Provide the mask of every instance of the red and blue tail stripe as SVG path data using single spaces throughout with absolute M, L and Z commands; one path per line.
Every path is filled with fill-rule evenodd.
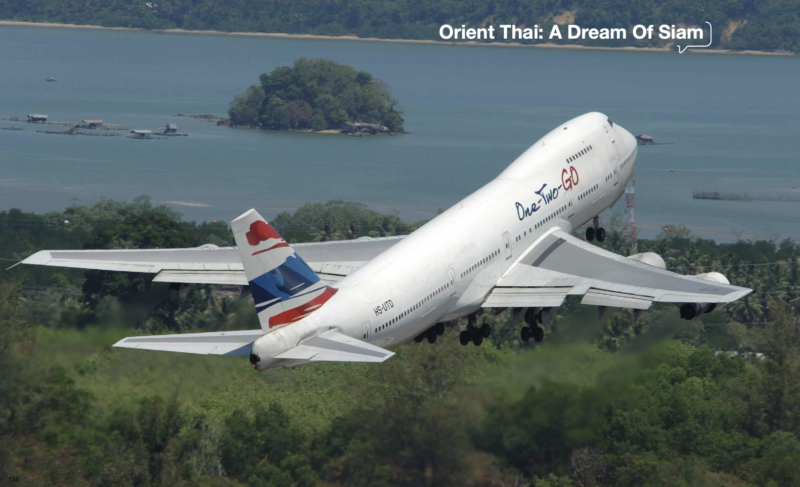
M 262 328 L 267 329 L 301 320 L 321 307 L 338 291 L 326 285 L 319 277 L 261 216 L 253 209 L 234 220 L 231 224 Z

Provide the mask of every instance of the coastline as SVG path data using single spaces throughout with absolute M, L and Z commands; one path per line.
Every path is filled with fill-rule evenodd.
M 247 32 L 230 32 L 207 30 L 166 29 L 166 30 L 133 28 L 125 27 L 109 27 L 88 25 L 0 20 L 0 26 L 12 26 L 101 30 L 150 32 L 160 34 L 189 35 L 217 35 L 298 39 L 354 41 L 400 43 L 494 47 L 538 48 L 553 49 L 569 49 L 592 50 L 645 52 L 672 52 L 672 49 L 664 47 L 633 47 L 629 46 L 619 47 L 587 46 L 575 44 L 554 44 L 550 43 L 534 44 L 529 44 L 497 42 L 451 42 L 431 40 L 364 38 L 353 36 L 335 36 L 303 34 L 269 33 Z M 691 53 L 728 54 L 770 56 L 795 56 L 792 52 L 775 52 L 748 50 L 736 51 L 721 49 L 693 49 Z

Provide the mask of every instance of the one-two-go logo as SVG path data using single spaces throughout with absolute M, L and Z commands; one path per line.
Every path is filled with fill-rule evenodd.
M 578 172 L 576 168 L 572 166 L 568 168 L 563 168 L 561 177 L 562 181 L 563 189 L 568 191 L 578 184 L 579 180 Z

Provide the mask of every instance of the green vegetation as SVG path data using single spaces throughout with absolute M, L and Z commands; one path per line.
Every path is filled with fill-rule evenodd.
M 136 486 L 488 485 L 553 486 L 775 486 L 800 476 L 800 338 L 797 316 L 800 299 L 800 246 L 793 242 L 747 241 L 725 244 L 693 238 L 682 228 L 671 228 L 654 240 L 640 240 L 640 251 L 658 251 L 671 269 L 690 274 L 714 270 L 725 273 L 733 283 L 755 288 L 748 298 L 690 322 L 680 320 L 675 306 L 654 306 L 634 324 L 628 311 L 610 311 L 598 322 L 596 310 L 571 301 L 562 306 L 543 343 L 521 343 L 508 311 L 480 318 L 492 324 L 492 338 L 479 347 L 461 347 L 452 328 L 434 345 L 409 343 L 384 365 L 326 364 L 264 374 L 253 373 L 245 359 L 111 349 L 110 344 L 131 334 L 257 328 L 252 302 L 224 289 L 198 286 L 181 296 L 131 274 L 122 282 L 97 274 L 19 266 L 0 273 L 0 461 L 3 476 L 18 478 L 21 485 Z M 175 213 L 141 198 L 130 204 L 108 200 L 40 216 L 15 210 L 0 212 L 0 258 L 9 263 L 42 248 L 115 247 L 232 244 L 227 225 L 185 222 Z M 407 233 L 418 226 L 349 202 L 308 205 L 271 221 L 289 241 L 331 240 Z M 605 247 L 624 254 L 630 249 L 609 225 Z
M 345 122 L 372 123 L 387 127 L 390 132 L 403 133 L 403 120 L 385 83 L 379 80 L 373 79 L 372 75 L 332 61 L 300 58 L 296 60 L 293 67 L 281 67 L 260 76 L 260 86 L 254 85 L 245 90 L 243 94 L 235 97 L 229 109 L 229 115 L 232 125 L 254 127 L 276 130 L 340 130 Z
M 700 25 L 709 20 L 714 26 L 714 46 L 721 48 L 800 52 L 800 4 L 796 0 L 748 1 L 704 0 L 693 2 L 666 1 L 572 0 L 519 2 L 515 0 L 455 0 L 444 2 L 413 0 L 349 0 L 343 3 L 300 0 L 293 2 L 227 2 L 223 8 L 213 0 L 178 0 L 154 4 L 128 0 L 110 0 L 100 3 L 90 0 L 59 1 L 55 0 L 0 0 L 0 18 L 9 20 L 67 23 L 159 29 L 179 28 L 193 30 L 204 29 L 227 31 L 330 35 L 334 36 L 351 35 L 392 39 L 438 39 L 438 29 L 443 24 L 474 26 L 513 24 L 523 28 L 538 25 L 548 31 L 557 20 L 559 24 L 575 23 L 583 27 L 630 28 L 638 24 L 673 24 Z M 652 46 L 664 41 L 637 41 L 629 37 L 627 41 L 609 42 L 587 40 L 579 42 L 587 45 Z

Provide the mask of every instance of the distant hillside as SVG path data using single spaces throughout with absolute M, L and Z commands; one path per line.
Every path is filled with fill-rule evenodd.
M 0 0 L 0 19 L 37 22 L 51 22 L 158 29 L 182 29 L 329 35 L 349 35 L 397 39 L 438 39 L 438 28 L 443 24 L 480 26 L 490 22 L 495 25 L 513 23 L 519 26 L 542 25 L 546 29 L 554 23 L 575 23 L 588 27 L 630 27 L 637 24 L 676 24 L 699 25 L 708 20 L 715 26 L 713 46 L 727 49 L 800 52 L 800 0 L 702 0 L 689 2 L 678 0 L 637 0 L 630 2 L 619 0 L 411 0 L 294 0 L 290 2 L 274 0 L 251 1 L 247 0 L 156 0 L 149 2 L 133 0 Z M 653 46 L 663 41 L 629 41 L 629 46 Z M 582 41 L 588 45 L 623 45 L 618 41 Z

